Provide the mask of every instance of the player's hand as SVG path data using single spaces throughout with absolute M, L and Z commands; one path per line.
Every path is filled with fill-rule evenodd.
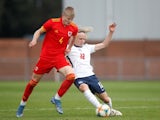
M 32 47 L 36 45 L 37 43 L 37 41 L 33 40 L 29 43 L 29 47 Z
M 67 54 L 72 50 L 67 48 L 65 51 L 65 54 Z
M 111 23 L 113 24 L 109 25 L 109 30 L 110 32 L 114 32 L 116 27 L 116 23 Z

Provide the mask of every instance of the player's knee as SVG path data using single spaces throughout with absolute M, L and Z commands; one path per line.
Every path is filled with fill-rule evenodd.
M 88 91 L 89 89 L 88 85 L 84 83 L 79 86 L 79 90 L 82 92 Z
M 108 96 L 104 98 L 104 102 L 107 103 L 111 102 L 110 101 L 110 96 L 109 98 Z
M 38 81 L 32 80 L 30 80 L 29 83 L 31 86 L 36 86 L 38 83 Z
M 68 80 L 75 80 L 75 74 L 73 73 L 71 73 L 67 75 L 66 78 Z

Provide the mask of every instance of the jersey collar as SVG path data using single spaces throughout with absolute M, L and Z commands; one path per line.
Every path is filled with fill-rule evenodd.
M 83 46 L 79 46 L 74 44 L 75 47 L 77 47 L 81 48 Z

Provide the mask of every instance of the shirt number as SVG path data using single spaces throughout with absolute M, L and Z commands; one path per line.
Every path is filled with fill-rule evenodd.
M 63 42 L 63 38 L 62 36 L 60 40 L 59 38 L 59 43 L 62 44 Z

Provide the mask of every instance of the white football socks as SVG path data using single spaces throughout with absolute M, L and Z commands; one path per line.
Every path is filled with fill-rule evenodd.
M 112 101 L 110 97 L 109 98 L 109 103 L 107 103 L 112 110 Z
M 57 94 L 59 93 L 56 93 L 55 98 L 55 99 L 60 100 L 62 98 Z
M 99 102 L 95 96 L 94 96 L 90 90 L 85 90 L 87 91 L 83 92 L 85 97 L 86 97 L 88 101 L 92 103 L 96 108 L 101 106 L 100 102 Z
M 26 104 L 26 102 L 25 102 L 22 100 L 21 99 L 20 105 L 25 106 Z

